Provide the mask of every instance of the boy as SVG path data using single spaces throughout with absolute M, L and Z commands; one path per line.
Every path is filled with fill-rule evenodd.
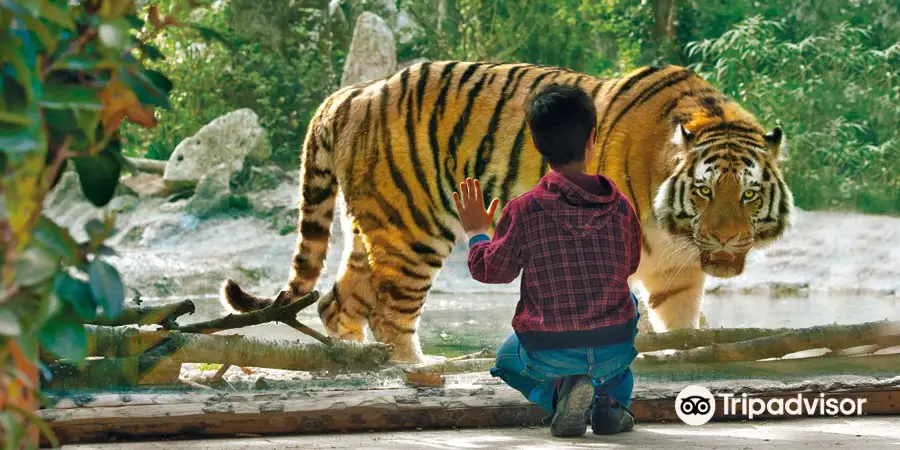
M 586 162 L 593 158 L 596 110 L 589 96 L 578 88 L 551 84 L 537 93 L 526 107 L 526 117 L 535 145 L 551 169 L 532 190 L 513 200 L 504 208 L 492 239 L 486 234 L 500 200 L 494 199 L 486 212 L 479 181 L 467 179 L 453 196 L 469 240 L 468 267 L 473 278 L 484 283 L 510 283 L 523 271 L 520 298 L 512 323 L 515 332 L 500 347 L 492 373 L 552 414 L 551 433 L 555 436 L 582 436 L 589 422 L 595 434 L 610 434 L 632 430 L 635 421 L 628 408 L 633 387 L 630 365 L 638 353 L 633 346 L 638 324 L 636 298 L 631 294 L 627 280 L 636 270 L 640 259 L 641 227 L 631 204 L 608 177 L 585 174 Z

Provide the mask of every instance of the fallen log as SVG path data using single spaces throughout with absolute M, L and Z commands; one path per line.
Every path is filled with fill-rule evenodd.
M 819 348 L 827 348 L 835 351 L 868 344 L 883 344 L 896 341 L 900 333 L 900 322 L 881 321 L 849 325 L 825 325 L 787 331 L 780 333 L 732 343 L 715 343 L 702 347 L 685 350 L 663 355 L 645 355 L 647 360 L 659 363 L 686 362 L 701 363 L 739 361 L 752 361 L 769 358 L 778 358 L 790 353 Z M 639 351 L 646 351 L 639 347 Z
M 715 328 L 713 329 L 680 329 L 659 333 L 652 332 L 639 334 L 635 340 L 635 347 L 641 352 L 648 352 L 671 349 L 678 350 L 689 349 L 716 344 L 732 343 L 780 334 L 791 331 L 787 328 L 770 329 L 762 328 Z
M 311 371 L 340 371 L 344 370 L 365 371 L 382 367 L 391 356 L 392 347 L 386 344 L 375 343 L 366 345 L 347 341 L 336 341 L 331 346 L 283 340 L 268 340 L 237 335 L 211 335 L 166 331 L 149 331 L 130 328 L 116 328 L 88 326 L 88 354 L 92 356 L 121 357 L 145 356 L 152 351 L 181 363 L 208 363 L 229 364 L 242 367 L 263 367 L 277 369 Z
M 148 375 L 160 373 L 162 367 L 171 375 L 173 366 L 180 368 L 181 363 L 213 363 L 243 367 L 260 367 L 289 370 L 333 373 L 369 371 L 385 367 L 392 353 L 392 347 L 385 344 L 361 344 L 353 342 L 339 341 L 330 346 L 281 340 L 266 340 L 235 335 L 209 335 L 164 331 L 147 331 L 129 328 L 88 327 L 89 355 L 103 355 L 104 358 L 90 359 L 80 368 L 71 362 L 57 361 L 48 365 L 53 378 L 47 386 L 60 388 L 85 387 L 107 388 L 133 386 L 141 384 L 168 384 L 162 376 L 157 375 L 148 380 Z

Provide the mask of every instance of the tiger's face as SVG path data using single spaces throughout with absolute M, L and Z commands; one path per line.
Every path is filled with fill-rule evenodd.
M 740 275 L 744 269 L 746 257 L 749 250 L 767 245 L 778 239 L 790 225 L 793 197 L 776 165 L 782 141 L 782 133 L 779 127 L 767 134 L 748 135 L 748 130 L 741 130 L 733 133 L 719 130 L 694 135 L 678 124 L 672 144 L 677 147 L 673 170 L 670 177 L 660 186 L 654 202 L 654 210 L 658 221 L 663 230 L 676 237 L 691 241 L 699 252 L 702 270 L 708 274 L 724 278 Z

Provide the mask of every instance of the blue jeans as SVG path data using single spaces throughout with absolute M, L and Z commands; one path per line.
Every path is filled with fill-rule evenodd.
M 609 396 L 625 408 L 629 408 L 634 382 L 630 365 L 637 355 L 633 340 L 606 346 L 527 352 L 520 344 L 517 335 L 514 333 L 507 338 L 498 351 L 495 366 L 490 372 L 494 376 L 500 378 L 511 387 L 519 391 L 529 400 L 551 414 L 554 412 L 554 397 L 558 380 L 577 375 L 588 375 L 595 385 L 595 396 Z M 635 304 L 636 319 L 640 317 Z M 633 334 L 637 336 L 636 326 Z

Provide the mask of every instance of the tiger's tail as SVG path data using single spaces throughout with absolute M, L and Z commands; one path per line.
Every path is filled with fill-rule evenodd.
M 329 241 L 337 192 L 337 182 L 334 172 L 332 145 L 334 141 L 334 131 L 330 111 L 331 101 L 326 100 L 315 114 L 308 127 L 301 159 L 299 183 L 301 190 L 299 209 L 298 232 L 297 246 L 294 254 L 287 289 L 291 302 L 312 291 L 323 268 Z M 248 312 L 266 307 L 273 302 L 275 297 L 259 297 L 246 292 L 231 279 L 224 281 L 221 291 L 221 300 L 226 307 L 239 312 Z

